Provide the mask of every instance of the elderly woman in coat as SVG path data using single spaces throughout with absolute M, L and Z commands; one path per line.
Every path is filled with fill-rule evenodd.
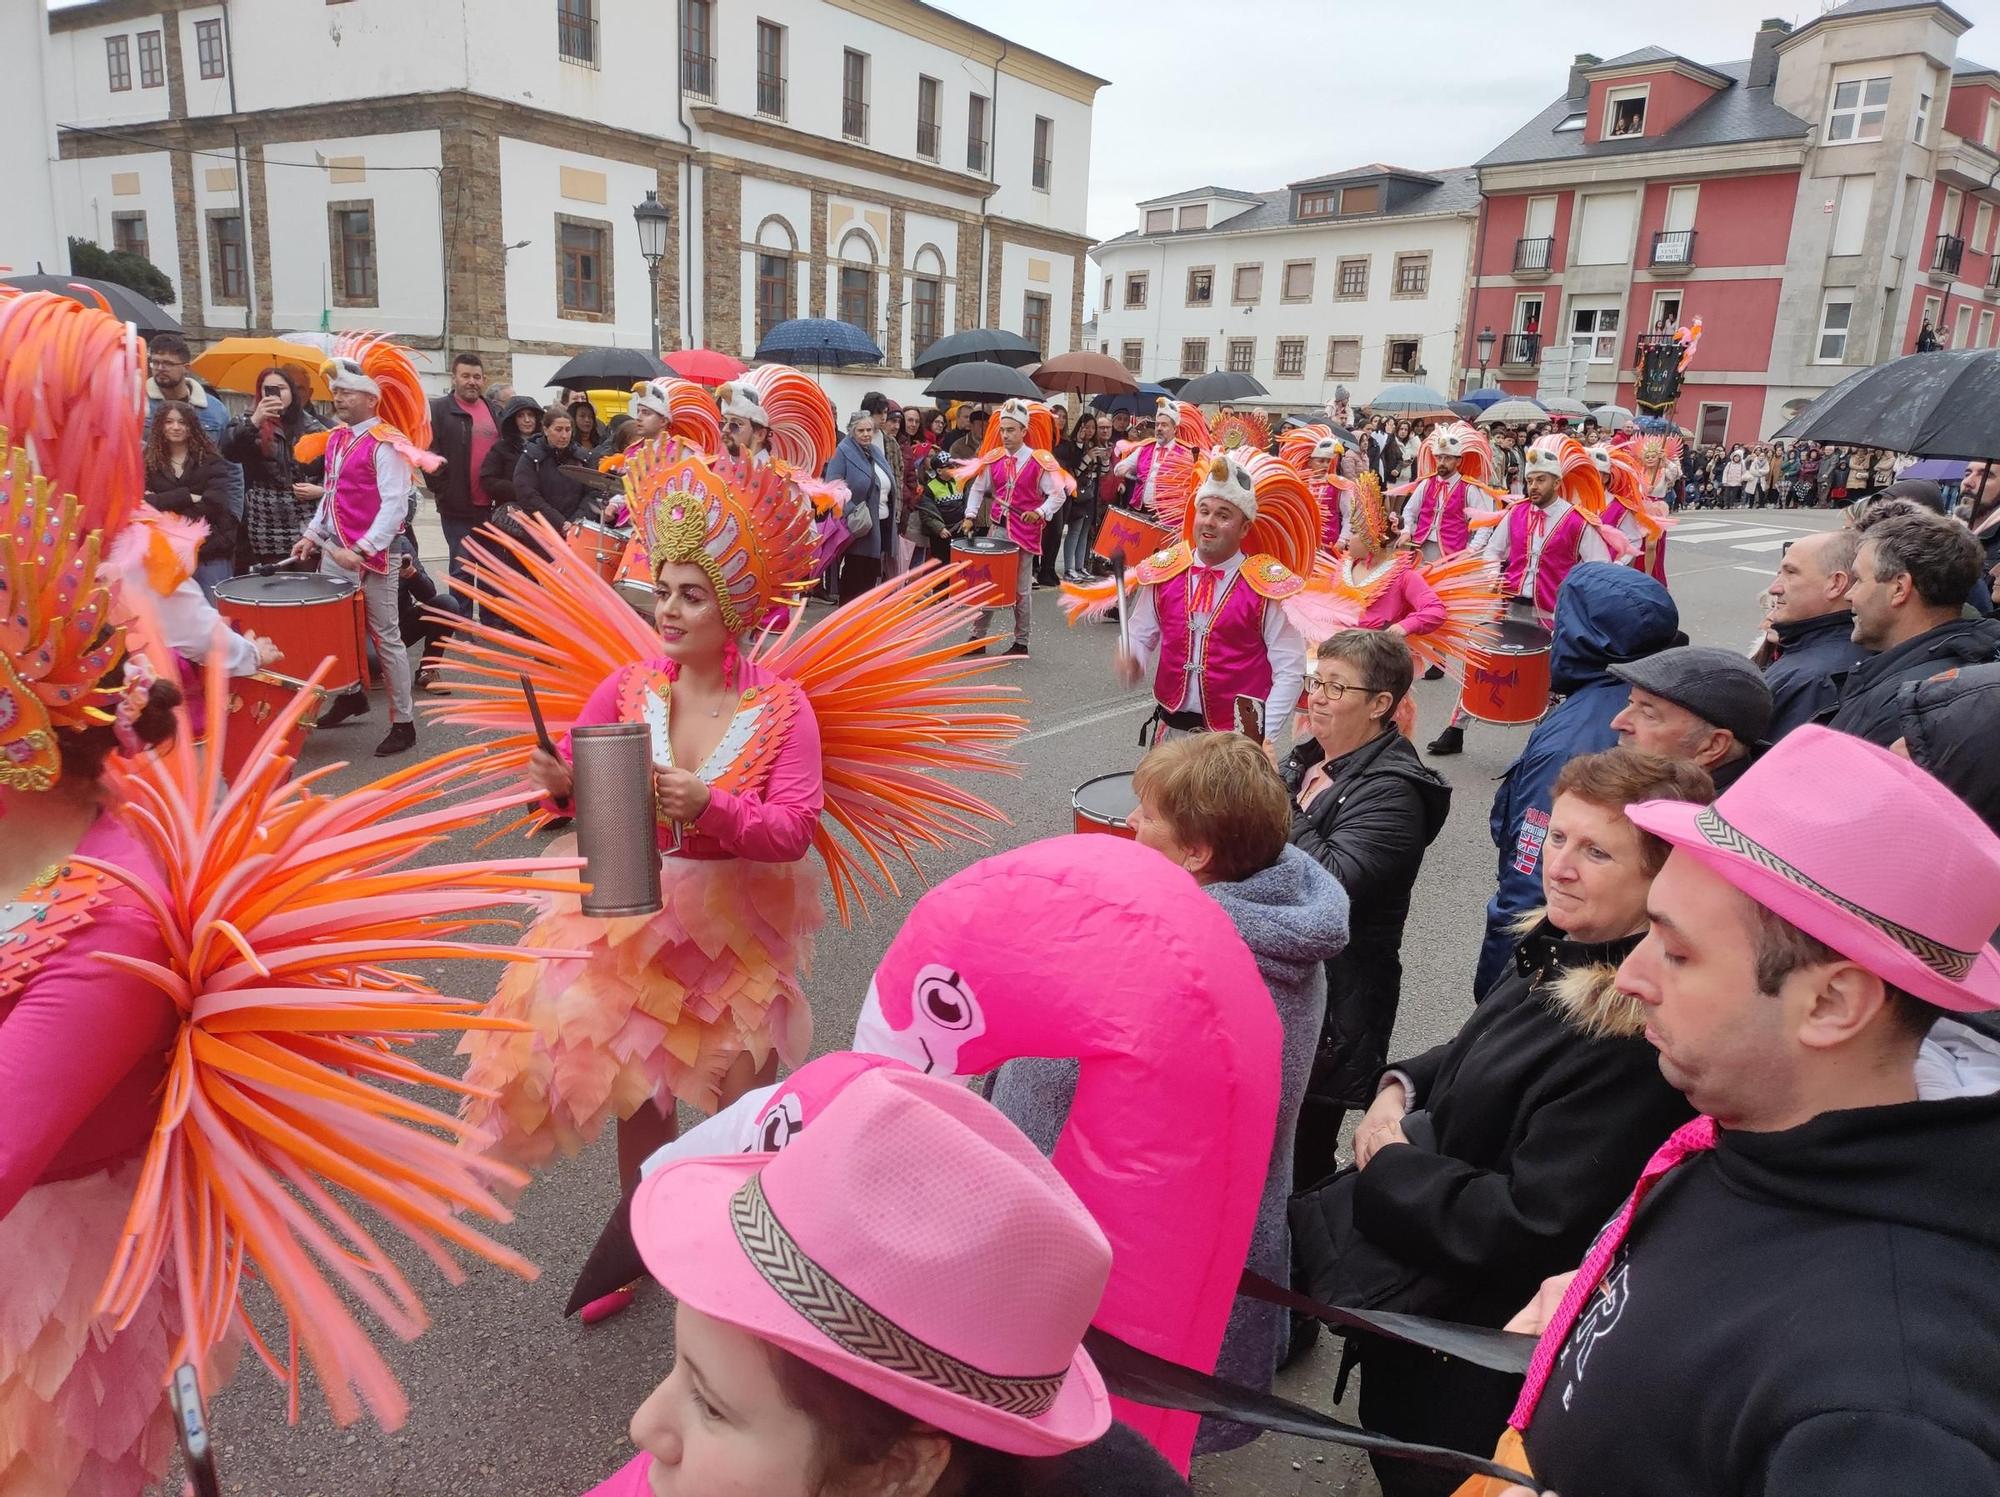
M 877 418 L 866 411 L 856 411 L 849 419 L 847 431 L 824 469 L 823 478 L 846 483 L 849 497 L 843 514 L 855 539 L 841 556 L 837 595 L 844 604 L 880 582 L 882 576 L 884 520 L 890 519 L 899 482 L 885 453 L 876 444 Z

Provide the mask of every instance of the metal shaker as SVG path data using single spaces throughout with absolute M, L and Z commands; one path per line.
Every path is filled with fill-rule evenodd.
M 598 917 L 633 916 L 659 912 L 663 907 L 660 860 L 654 804 L 650 729 L 642 721 L 579 726 L 572 730 L 575 821 L 579 851 L 586 863 L 584 877 L 593 887 L 581 900 L 582 913 Z

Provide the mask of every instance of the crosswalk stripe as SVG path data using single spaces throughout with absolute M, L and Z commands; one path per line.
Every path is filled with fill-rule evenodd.
M 1781 550 L 1797 537 L 1788 536 L 1775 539 L 1746 542 L 1733 545 L 1731 549 L 1753 552 L 1773 552 Z
M 1716 531 L 1710 531 L 1686 535 L 1685 539 L 1691 543 L 1704 544 L 1713 542 L 1755 539 L 1785 534 L 1783 529 L 1765 526 L 1748 526 Z M 1677 537 L 1681 534 L 1681 528 L 1677 527 L 1670 534 Z

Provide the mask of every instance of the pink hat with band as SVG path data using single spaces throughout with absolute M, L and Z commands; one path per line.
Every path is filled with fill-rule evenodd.
M 1020 1455 L 1051 1456 L 1095 1441 L 1110 1424 L 1109 1404 L 1101 1377 L 1080 1344 L 1102 1296 L 1112 1257 L 1103 1233 L 1045 1157 L 999 1112 L 959 1084 L 886 1067 L 860 1075 L 779 1153 L 675 1161 L 656 1170 L 638 1189 L 631 1208 L 632 1233 L 650 1272 L 683 1303 L 784 1349 L 925 1423 L 983 1446 Z
M 1765 908 L 1897 987 L 1941 1009 L 1964 1013 L 2000 1009 L 2000 958 L 1987 943 L 2000 924 L 2000 840 L 1966 804 L 1916 765 L 1866 741 L 1821 727 L 1807 725 L 1785 736 L 1710 807 L 1659 800 L 1629 806 L 1628 819 L 1695 859 Z

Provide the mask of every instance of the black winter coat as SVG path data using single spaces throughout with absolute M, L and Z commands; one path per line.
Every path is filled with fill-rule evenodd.
M 578 477 L 562 470 L 582 462 L 582 456 L 573 445 L 558 452 L 551 450 L 545 438 L 538 437 L 524 446 L 513 475 L 514 503 L 521 508 L 539 513 L 559 530 L 576 517 L 586 498 L 586 488 Z
M 472 453 L 472 418 L 449 392 L 431 400 L 432 450 L 445 460 L 437 470 L 423 474 L 425 484 L 435 498 L 440 515 L 454 519 L 475 520 L 487 518 L 487 509 L 474 504 Z M 501 413 L 495 401 L 483 396 L 497 429 L 501 427 Z
M 1327 1016 L 1305 1103 L 1307 1111 L 1366 1107 L 1387 1052 L 1400 996 L 1400 950 L 1413 887 L 1426 850 L 1444 824 L 1450 806 L 1450 785 L 1421 762 L 1411 742 L 1392 728 L 1330 766 L 1332 782 L 1307 812 L 1296 809 L 1296 795 L 1308 771 L 1322 760 L 1325 752 L 1309 737 L 1294 748 L 1282 767 L 1283 777 L 1294 799 L 1291 841 L 1335 875 L 1350 898 L 1350 940 L 1345 950 L 1329 962 Z M 1299 1160 L 1303 1179 L 1324 1173 L 1331 1160 Z
M 145 477 L 146 499 L 155 509 L 208 523 L 209 530 L 198 551 L 198 561 L 233 560 L 236 548 L 237 522 L 229 502 L 235 471 L 234 465 L 218 457 L 201 463 L 194 463 L 177 475 L 170 468 L 148 466 Z
M 1923 679 L 1955 667 L 2000 659 L 2000 618 L 1960 619 L 1949 621 L 1868 658 L 1846 673 L 1842 681 L 1838 707 L 1831 716 L 1829 726 L 1887 748 L 1901 735 L 1899 692 L 1903 682 Z
M 1765 681 L 1773 696 L 1773 716 L 1766 734 L 1772 743 L 1793 729 L 1834 710 L 1838 706 L 1841 679 L 1867 657 L 1867 652 L 1852 640 L 1853 614 L 1844 608 L 1836 612 L 1777 625 L 1778 644 L 1776 656 L 1764 668 Z

